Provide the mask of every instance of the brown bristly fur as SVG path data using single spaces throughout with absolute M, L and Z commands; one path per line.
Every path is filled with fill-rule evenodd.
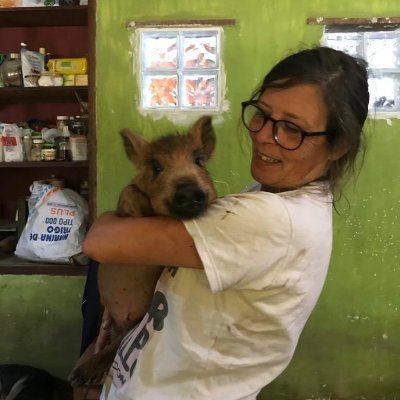
M 137 169 L 137 174 L 128 186 L 123 189 L 120 195 L 116 212 L 121 217 L 163 215 L 184 219 L 198 217 L 216 197 L 216 191 L 204 164 L 212 157 L 215 146 L 215 134 L 210 117 L 205 116 L 197 120 L 186 135 L 168 135 L 151 142 L 128 130 L 123 130 L 121 134 L 126 154 Z M 144 315 L 151 301 L 156 283 L 163 269 L 159 266 L 133 266 L 135 267 L 102 264 L 99 268 L 98 281 L 102 303 L 112 317 L 112 339 L 109 346 L 78 365 L 69 376 L 72 384 L 99 382 L 109 370 L 120 342 L 124 336 Z

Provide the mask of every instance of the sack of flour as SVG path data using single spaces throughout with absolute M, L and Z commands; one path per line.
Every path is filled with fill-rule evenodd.
M 32 195 L 28 201 L 30 208 L 28 219 L 16 247 L 15 255 L 28 260 L 45 262 L 75 264 L 86 264 L 88 260 L 82 253 L 82 245 L 87 228 L 88 208 L 86 200 L 73 190 L 66 188 L 54 187 L 44 184 L 43 190 L 38 186 L 42 185 L 36 182 Z

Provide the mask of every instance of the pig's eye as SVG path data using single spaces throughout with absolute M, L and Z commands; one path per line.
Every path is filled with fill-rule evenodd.
M 194 163 L 200 167 L 204 167 L 205 165 L 205 163 L 203 157 L 198 155 L 194 155 L 193 158 Z
M 151 166 L 154 177 L 156 177 L 161 173 L 163 169 L 161 164 L 156 160 L 151 160 Z

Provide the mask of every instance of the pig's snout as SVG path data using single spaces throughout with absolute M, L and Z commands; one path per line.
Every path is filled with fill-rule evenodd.
M 172 201 L 169 205 L 169 210 L 173 216 L 184 219 L 187 218 L 193 218 L 199 215 L 207 208 L 208 204 L 208 197 L 206 193 L 194 182 L 185 182 L 177 185 Z

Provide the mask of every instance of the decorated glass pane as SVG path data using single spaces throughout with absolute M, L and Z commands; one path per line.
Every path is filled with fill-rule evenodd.
M 171 107 L 177 107 L 177 82 L 178 80 L 176 75 L 146 75 L 144 78 L 143 99 L 143 103 L 144 107 L 154 108 Z
M 398 68 L 400 64 L 399 40 L 398 35 L 394 35 L 393 32 L 383 32 L 379 33 L 366 33 L 366 57 L 371 68 Z
M 183 83 L 184 86 L 183 91 L 183 107 L 198 107 L 211 108 L 216 107 L 217 101 L 217 79 L 216 75 L 185 75 Z
M 143 34 L 143 45 L 144 67 L 147 69 L 155 68 L 157 69 L 161 68 L 163 69 L 176 68 L 177 66 L 177 35 L 171 35 L 167 36 L 165 35 Z
M 342 51 L 353 56 L 360 55 L 362 52 L 362 35 L 355 33 L 351 32 L 349 33 L 329 33 L 325 34 L 325 40 L 326 46 Z
M 184 49 L 183 60 L 185 68 L 215 68 L 217 65 L 217 33 L 211 33 L 209 34 L 185 35 L 183 39 L 183 47 Z
M 369 79 L 370 103 L 370 108 L 377 111 L 391 111 L 399 109 L 399 95 L 400 79 L 395 76 L 391 77 L 387 77 L 373 78 Z

